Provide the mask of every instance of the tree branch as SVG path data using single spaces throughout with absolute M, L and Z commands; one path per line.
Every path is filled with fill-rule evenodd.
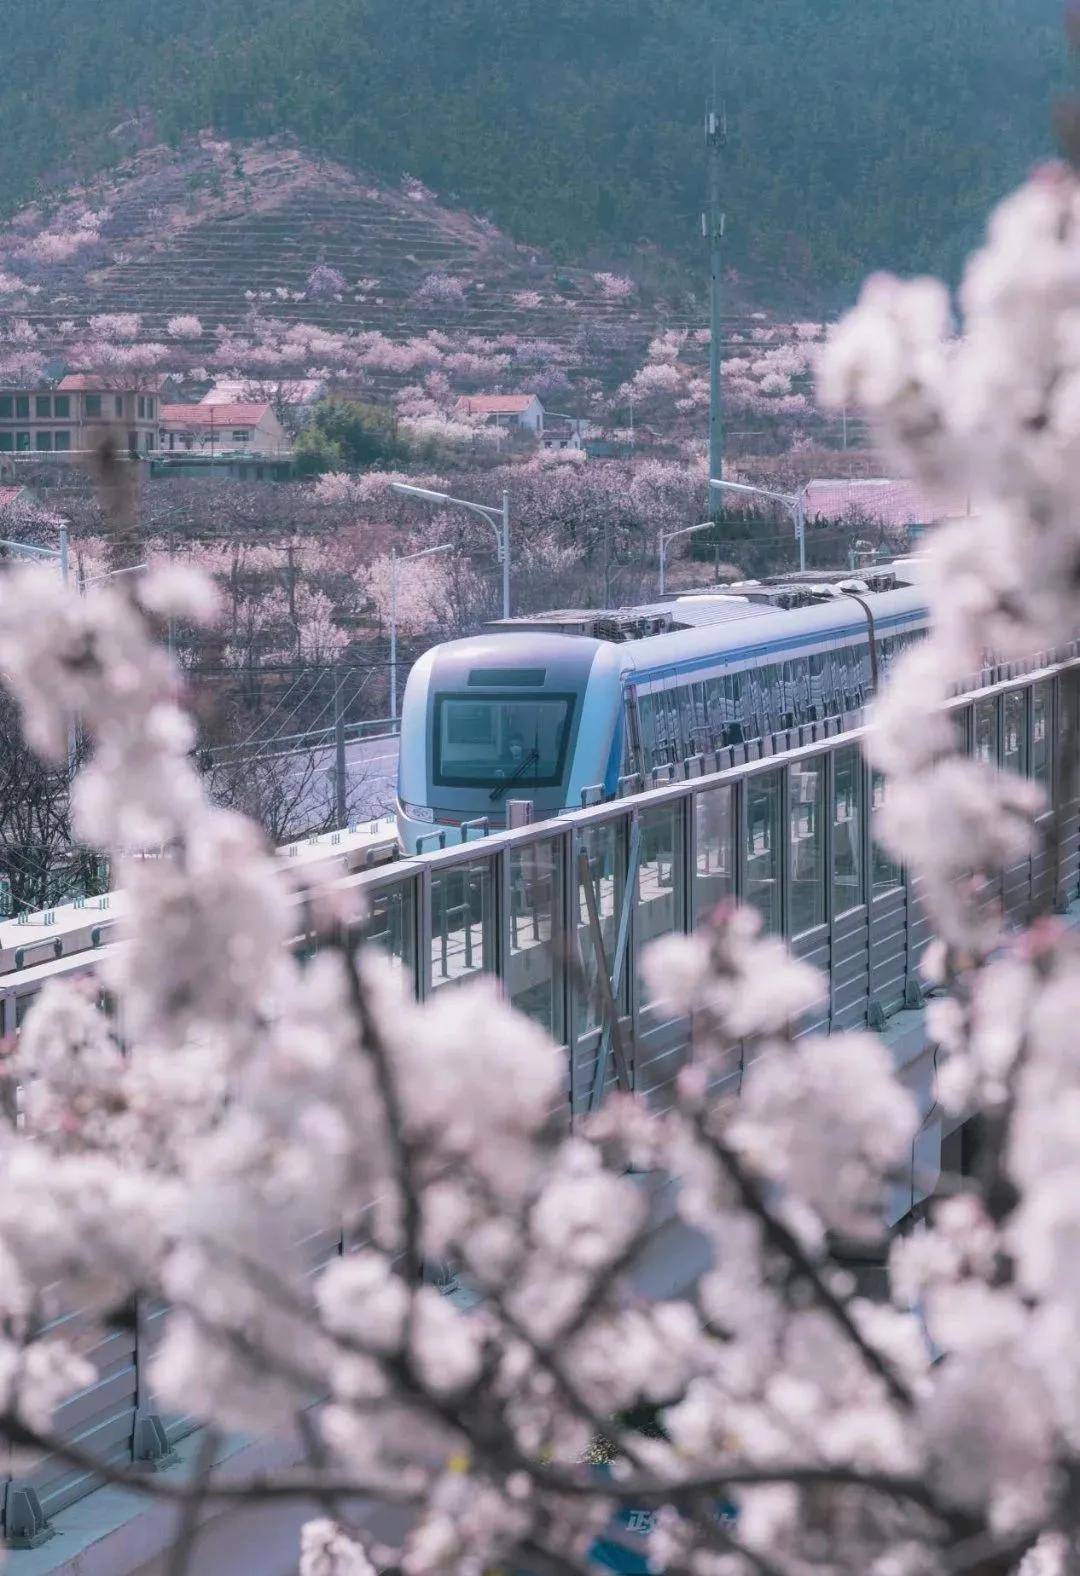
M 855 1323 L 844 1301 L 831 1290 L 817 1265 L 797 1237 L 768 1207 L 755 1180 L 746 1173 L 738 1157 L 730 1147 L 710 1132 L 701 1112 L 693 1117 L 695 1130 L 735 1185 L 742 1207 L 760 1221 L 768 1242 L 788 1260 L 796 1274 L 809 1284 L 819 1304 L 858 1352 L 869 1369 L 880 1378 L 893 1400 L 908 1412 L 914 1407 L 914 1398 L 908 1386 L 888 1361 L 865 1337 Z

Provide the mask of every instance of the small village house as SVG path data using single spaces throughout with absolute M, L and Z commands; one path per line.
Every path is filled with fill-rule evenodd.
M 479 394 L 462 396 L 456 401 L 455 414 L 480 420 L 484 423 L 512 430 L 517 429 L 541 436 L 544 429 L 544 408 L 538 397 L 532 394 Z
M 257 455 L 276 456 L 288 455 L 291 449 L 289 436 L 269 402 L 238 401 L 229 403 L 187 404 L 166 404 L 161 407 L 161 449 L 168 454 L 222 455 L 240 452 Z
M 202 397 L 199 403 L 203 405 L 219 405 L 239 403 L 269 403 L 282 420 L 301 426 L 308 418 L 313 408 L 328 393 L 328 384 L 324 378 L 289 378 L 277 379 L 253 377 L 249 378 L 217 378 L 212 386 Z

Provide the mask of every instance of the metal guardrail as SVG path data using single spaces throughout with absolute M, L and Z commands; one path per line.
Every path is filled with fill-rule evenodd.
M 916 883 L 873 843 L 871 821 L 885 785 L 862 758 L 860 727 L 753 758 L 535 824 L 436 850 L 351 878 L 370 904 L 369 936 L 396 957 L 419 999 L 480 972 L 497 976 L 509 998 L 567 1047 L 571 1113 L 588 1110 L 612 1077 L 602 1046 L 619 1030 L 630 1046 L 630 1085 L 654 1094 L 670 1082 L 687 1047 L 687 1028 L 648 995 L 639 966 L 643 947 L 660 935 L 691 930 L 720 902 L 732 899 L 756 906 L 766 926 L 829 976 L 828 1002 L 812 1028 L 880 1025 L 890 1013 L 919 1001 L 918 960 L 930 937 Z M 1076 656 L 1067 661 L 999 681 L 949 703 L 964 744 L 1040 780 L 1058 797 L 1067 718 L 1076 739 Z M 1077 895 L 1080 858 L 1074 805 L 1056 872 L 1039 856 L 1005 876 L 1000 894 L 1009 913 L 1021 914 L 1041 882 L 1055 880 L 1061 902 Z M 606 962 L 612 1006 L 600 975 Z
M 338 730 L 331 726 L 304 732 L 246 741 L 242 744 L 213 746 L 208 753 L 214 763 L 238 763 L 255 758 L 262 759 L 285 757 L 335 748 Z M 400 738 L 400 719 L 385 718 L 344 724 L 341 731 L 345 746 L 362 742 L 392 741 Z
M 918 961 L 931 935 L 916 881 L 874 846 L 870 822 L 883 785 L 861 756 L 859 728 L 618 799 L 339 879 L 337 887 L 363 893 L 370 907 L 361 935 L 397 958 L 406 984 L 421 1000 L 483 973 L 497 978 L 509 999 L 565 1047 L 569 1123 L 597 1106 L 612 1087 L 631 1090 L 661 1108 L 670 1098 L 671 1083 L 690 1053 L 690 1025 L 649 992 L 640 968 L 644 947 L 662 935 L 691 930 L 720 903 L 734 899 L 756 906 L 767 928 L 788 938 L 796 954 L 821 968 L 828 981 L 826 1000 L 806 1031 L 882 1025 L 892 1013 L 921 1002 Z M 1025 675 L 1012 674 L 950 703 L 961 746 L 1046 783 L 1063 828 L 1056 862 L 1045 851 L 1023 861 L 986 891 L 1019 917 L 1037 894 L 1050 892 L 1061 907 L 1080 897 L 1080 817 L 1066 757 L 1080 738 L 1080 653 Z M 62 1407 L 57 1427 L 110 1462 L 161 1459 L 192 1422 L 160 1415 L 148 1387 L 147 1360 L 162 1311 L 142 1308 L 132 1328 L 108 1334 L 93 1353 L 101 1379 Z M 43 1461 L 7 1486 L 3 1530 L 9 1542 L 46 1535 L 48 1517 L 96 1486 L 55 1461 Z M 0 1027 L 11 1030 L 46 979 L 89 969 L 117 942 L 108 941 L 97 951 L 44 962 L 0 979 Z M 332 1230 L 311 1241 L 313 1264 L 338 1250 Z M 740 1053 L 733 1050 L 723 1086 L 735 1092 L 743 1075 Z M 924 1105 L 933 1097 L 924 1056 L 917 1088 Z M 927 1128 L 921 1139 L 940 1145 L 940 1129 Z

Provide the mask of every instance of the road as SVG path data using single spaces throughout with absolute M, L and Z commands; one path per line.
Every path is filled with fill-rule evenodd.
M 355 795 L 364 815 L 373 815 L 387 813 L 393 810 L 395 800 L 399 742 L 397 738 L 376 738 L 359 741 L 346 746 L 346 762 L 351 791 L 350 796 Z M 333 752 L 329 753 L 326 765 L 331 772 L 334 766 Z
M 391 737 L 378 737 L 351 742 L 346 745 L 347 805 L 349 819 L 373 818 L 394 810 L 397 777 L 398 739 Z M 281 757 L 292 779 L 296 801 L 295 818 L 299 824 L 318 824 L 335 801 L 335 749 L 331 746 Z

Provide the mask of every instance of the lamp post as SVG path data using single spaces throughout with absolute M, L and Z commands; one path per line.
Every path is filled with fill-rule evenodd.
M 792 496 L 748 484 L 732 482 L 724 479 L 710 478 L 709 483 L 710 488 L 732 491 L 745 495 L 761 497 L 782 504 L 787 510 L 794 524 L 799 548 L 799 572 L 805 571 L 806 565 L 805 540 L 805 500 L 808 483 Z
M 666 560 L 667 544 L 676 537 L 715 527 L 716 521 L 708 520 L 695 525 L 680 528 L 667 532 L 661 532 L 659 538 L 659 595 L 664 596 L 666 588 Z
M 441 544 L 399 557 L 395 548 L 391 553 L 391 600 L 390 623 L 390 698 L 391 720 L 396 720 L 397 716 L 397 567 L 400 562 L 408 562 L 436 554 L 452 550 L 452 544 Z
M 495 532 L 497 548 L 497 560 L 502 564 L 502 615 L 505 620 L 510 617 L 510 532 L 509 495 L 507 490 L 503 489 L 501 509 L 454 497 L 441 492 L 404 483 L 392 482 L 390 487 L 398 493 L 441 505 L 461 507 L 479 515 L 489 523 Z

